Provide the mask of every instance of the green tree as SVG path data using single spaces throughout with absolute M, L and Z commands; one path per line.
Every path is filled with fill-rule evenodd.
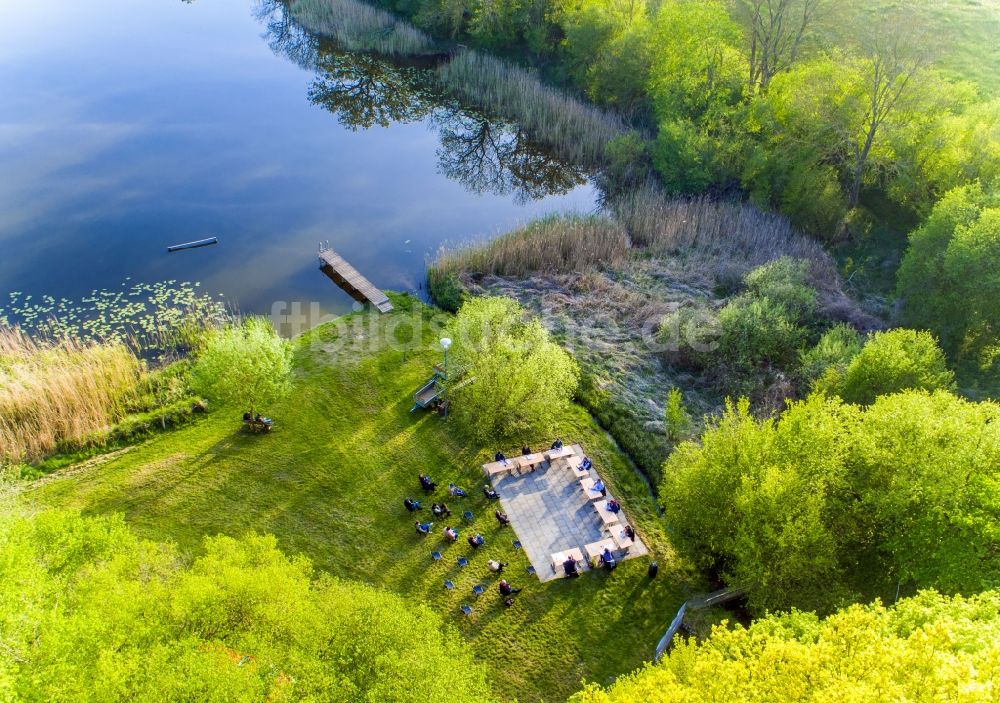
M 920 228 L 913 232 L 898 274 L 898 294 L 904 302 L 900 317 L 903 323 L 911 327 L 929 329 L 937 335 L 943 348 L 953 360 L 973 362 L 983 367 L 992 366 L 1000 339 L 1000 194 L 976 184 L 953 190 L 943 197 Z
M 756 612 L 793 607 L 829 612 L 843 602 L 893 592 L 897 586 L 973 593 L 1000 583 L 1000 563 L 993 556 L 1000 548 L 1000 404 L 968 402 L 947 392 L 908 391 L 881 396 L 869 407 L 844 404 L 839 398 L 818 394 L 790 406 L 776 419 L 754 420 L 745 401 L 728 407 L 720 420 L 703 433 L 700 442 L 681 443 L 664 465 L 660 496 L 676 548 L 700 567 L 721 576 L 727 584 L 748 586 L 750 607 Z
M 241 404 L 252 414 L 261 407 L 282 397 L 289 391 L 292 353 L 290 343 L 280 338 L 266 318 L 250 317 L 241 322 L 210 333 L 192 371 L 192 387 L 199 393 L 222 403 Z
M 560 414 L 574 395 L 579 379 L 578 365 L 567 351 L 552 341 L 538 319 L 528 319 L 525 311 L 512 299 L 500 297 L 472 298 L 463 304 L 450 327 L 450 334 L 454 342 L 452 354 L 455 368 L 459 369 L 455 391 L 450 393 L 454 415 L 470 434 L 483 441 L 498 441 L 551 429 L 554 418 Z
M 930 333 L 901 328 L 872 334 L 862 348 L 847 364 L 842 377 L 838 379 L 828 376 L 823 386 L 824 390 L 840 395 L 847 403 L 870 404 L 879 396 L 910 389 L 936 390 L 954 388 L 954 374 L 947 368 L 945 356 Z
M 665 426 L 668 439 L 674 443 L 686 436 L 691 426 L 691 417 L 684 404 L 683 393 L 679 388 L 675 387 L 669 391 L 665 412 Z
M 923 703 L 940 700 L 961 700 L 970 703 L 986 703 L 995 699 L 994 683 L 1000 675 L 1000 594 L 992 591 L 968 598 L 943 596 L 928 590 L 886 608 L 880 604 L 852 605 L 822 620 L 810 613 L 795 612 L 765 617 L 749 627 L 718 625 L 702 643 L 693 638 L 680 641 L 660 663 L 619 678 L 605 690 L 593 683 L 571 698 L 571 703 L 701 703 L 711 701 L 768 701 L 772 703 L 896 701 Z
M 6 700 L 43 701 L 135 700 L 241 702 L 310 700 L 319 702 L 394 701 L 415 703 L 489 700 L 485 674 L 459 637 L 444 628 L 439 615 L 387 592 L 314 575 L 307 559 L 282 555 L 273 536 L 207 537 L 203 555 L 189 563 L 172 546 L 137 540 L 120 516 L 89 517 L 51 511 L 27 516 L 16 510 L 0 516 L 3 567 L 0 571 L 0 694 Z
M 842 323 L 833 327 L 823 334 L 815 346 L 802 352 L 800 356 L 800 375 L 807 382 L 814 384 L 814 389 L 832 389 L 842 383 L 843 375 L 849 363 L 863 348 L 863 339 L 853 327 Z

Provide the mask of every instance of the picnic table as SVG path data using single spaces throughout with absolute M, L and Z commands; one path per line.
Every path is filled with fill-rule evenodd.
M 564 562 L 571 557 L 577 563 L 578 567 L 584 563 L 584 558 L 583 554 L 579 548 L 574 548 L 567 550 L 553 553 L 550 557 L 553 566 L 553 570 L 557 572 L 561 569 Z
M 617 549 L 615 542 L 611 539 L 606 538 L 597 542 L 585 545 L 585 550 L 587 554 L 589 563 L 593 566 L 607 548 L 613 552 Z
M 599 491 L 594 489 L 595 481 L 589 477 L 583 478 L 578 482 L 581 488 L 587 496 L 590 501 L 597 501 L 602 500 L 605 496 Z
M 608 527 L 619 524 L 619 515 L 607 509 L 607 500 L 601 500 L 594 503 L 594 506 L 604 526 Z

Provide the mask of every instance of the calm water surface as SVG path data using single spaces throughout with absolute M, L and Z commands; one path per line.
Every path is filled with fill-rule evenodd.
M 351 301 L 316 269 L 316 243 L 325 239 L 378 285 L 399 290 L 415 290 L 423 280 L 426 260 L 442 243 L 495 234 L 542 213 L 594 209 L 595 193 L 580 174 L 553 160 L 512 127 L 447 101 L 428 87 L 425 70 L 390 64 L 375 57 L 350 54 L 301 34 L 282 16 L 282 7 L 249 0 L 87 0 L 1 0 L 0 45 L 0 297 L 12 291 L 78 298 L 94 289 L 119 287 L 125 281 L 191 280 L 238 303 L 244 311 L 270 312 L 275 301 L 318 301 L 326 312 L 346 311 Z M 167 255 L 165 246 L 215 235 L 222 241 L 215 247 Z

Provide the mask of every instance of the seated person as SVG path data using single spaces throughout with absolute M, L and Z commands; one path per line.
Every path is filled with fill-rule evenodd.
M 498 499 L 499 497 L 498 493 L 488 484 L 484 484 L 483 491 L 486 498 L 492 500 Z
M 506 465 L 508 463 L 506 458 L 504 454 L 502 452 L 498 451 L 495 455 L 495 461 L 501 462 Z
M 635 531 L 631 525 L 626 525 L 623 531 L 625 537 L 631 540 L 635 541 Z
M 418 475 L 418 479 L 422 488 L 428 492 L 435 491 L 436 485 L 429 476 L 422 473 Z
M 504 596 L 509 596 L 518 593 L 523 589 L 517 588 L 513 588 L 505 579 L 501 579 L 498 585 L 499 592 Z
M 479 547 L 485 544 L 485 538 L 482 537 L 482 535 L 477 533 L 477 534 L 469 536 L 467 541 L 474 549 L 478 549 Z
M 243 422 L 246 423 L 250 423 L 253 419 L 253 415 L 248 411 L 243 413 Z
M 606 506 L 607 510 L 613 513 L 617 513 L 621 511 L 621 506 L 618 500 L 612 498 L 608 500 Z M 595 486 L 596 489 L 596 483 Z
M 598 478 L 596 482 L 594 483 L 593 490 L 600 492 L 602 496 L 607 496 L 607 490 L 605 485 L 602 479 Z
M 562 564 L 564 572 L 567 576 L 575 577 L 580 575 L 577 568 L 577 563 L 575 559 L 569 556 Z
M 490 571 L 496 573 L 502 573 L 503 569 L 510 564 L 496 561 L 491 559 L 486 563 Z
M 450 494 L 454 497 L 466 497 L 467 495 L 464 489 L 459 488 L 453 483 L 449 483 L 448 489 Z
M 613 570 L 617 566 L 616 561 L 609 548 L 605 548 L 601 556 L 601 560 L 605 568 L 609 571 Z
M 449 541 L 453 542 L 457 541 L 459 535 L 457 531 L 451 526 L 447 526 L 444 531 L 444 535 Z
M 421 509 L 420 502 L 415 500 L 410 497 L 404 499 L 403 503 L 407 510 L 413 512 Z
M 437 517 L 450 516 L 451 512 L 445 504 L 441 503 L 434 503 L 432 506 L 432 513 Z
M 430 534 L 433 523 L 421 523 L 418 521 L 415 522 L 416 531 L 418 534 L 425 535 Z
M 580 465 L 580 470 L 589 470 L 593 466 L 592 462 L 589 457 L 585 456 L 582 461 Z
M 561 438 L 557 438 L 553 443 L 551 446 L 552 451 L 553 450 L 558 450 L 563 448 L 563 442 Z
M 526 445 L 525 444 L 522 448 L 522 455 L 526 456 L 531 454 L 532 452 L 530 448 Z
M 498 509 L 495 512 L 495 516 L 501 526 L 505 526 L 510 525 L 510 518 L 504 513 Z

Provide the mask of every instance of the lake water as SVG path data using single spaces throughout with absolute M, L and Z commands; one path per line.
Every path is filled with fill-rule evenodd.
M 34 0 L 25 3 L 2 0 L 4 8 L 0 45 L 0 297 L 12 291 L 77 298 L 95 289 L 120 287 L 123 282 L 200 281 L 205 291 L 222 293 L 244 311 L 268 313 L 276 301 L 319 302 L 324 312 L 344 312 L 352 302 L 316 268 L 317 242 L 327 241 L 380 287 L 413 291 L 423 283 L 426 261 L 442 243 L 493 235 L 546 212 L 594 209 L 595 191 L 580 175 L 552 160 L 511 127 L 444 100 L 425 87 L 426 72 L 340 51 L 293 31 L 279 6 L 248 0 Z M 167 255 L 167 245 L 218 235 L 219 246 Z

